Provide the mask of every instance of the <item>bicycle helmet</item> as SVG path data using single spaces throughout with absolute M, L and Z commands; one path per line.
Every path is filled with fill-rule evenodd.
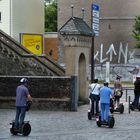
M 22 78 L 20 81 L 20 83 L 28 83 L 28 80 L 26 78 Z

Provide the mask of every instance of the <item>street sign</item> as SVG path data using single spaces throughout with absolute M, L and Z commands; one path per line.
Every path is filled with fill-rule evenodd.
M 95 36 L 99 36 L 99 12 L 100 8 L 99 5 L 93 3 L 92 6 L 92 27 L 93 31 L 95 34 Z
M 92 27 L 94 31 L 95 29 L 95 31 L 98 30 L 99 30 L 99 24 L 94 23 Z
M 99 18 L 94 18 L 92 21 L 92 22 L 100 24 L 99 23 Z

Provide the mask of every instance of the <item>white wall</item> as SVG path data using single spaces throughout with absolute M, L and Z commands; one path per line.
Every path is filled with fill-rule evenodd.
M 44 34 L 44 1 L 42 0 L 12 0 L 13 10 L 12 17 L 13 15 L 13 34 L 12 34 L 15 39 L 18 40 L 19 40 L 19 33 L 39 33 Z
M 10 35 L 10 27 L 11 29 L 10 24 L 10 0 L 1 0 L 0 3 L 0 10 L 1 14 L 0 29 L 2 30 Z

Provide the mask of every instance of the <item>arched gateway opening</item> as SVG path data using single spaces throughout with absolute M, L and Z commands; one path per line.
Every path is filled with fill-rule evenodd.
M 60 50 L 65 53 L 64 54 L 62 57 L 62 63 L 67 64 L 65 65 L 66 70 L 65 74 L 69 76 L 74 75 L 77 77 L 75 89 L 75 97 L 76 97 L 74 101 L 77 107 L 77 97 L 79 97 L 78 101 L 79 100 L 83 102 L 83 101 L 87 101 L 88 97 L 88 91 L 89 81 L 87 77 L 88 72 L 89 60 L 89 54 L 91 46 L 91 40 L 93 35 L 93 31 L 92 30 L 85 21 L 81 18 L 76 17 L 72 17 L 59 29 L 59 33 L 61 41 L 60 45 Z M 61 44 L 65 44 L 63 45 L 61 45 Z
M 85 56 L 82 52 L 79 57 L 79 100 L 84 100 L 86 95 L 86 61 Z

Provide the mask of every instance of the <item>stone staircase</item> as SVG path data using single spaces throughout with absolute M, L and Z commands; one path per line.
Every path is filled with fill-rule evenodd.
M 36 76 L 64 76 L 65 74 L 65 69 L 63 68 L 50 58 L 49 56 L 45 55 L 38 56 L 33 54 L 23 46 L 11 37 L 1 30 L 0 31 L 0 67 L 1 65 L 0 71 L 0 75 L 22 75 L 31 76 L 29 75 Z

